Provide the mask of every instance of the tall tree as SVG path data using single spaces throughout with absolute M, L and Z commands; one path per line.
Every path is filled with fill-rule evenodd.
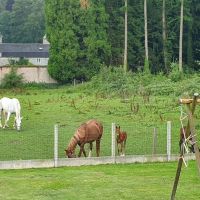
M 200 1 L 198 0 L 192 0 L 190 6 L 191 4 L 192 22 L 192 42 L 192 50 L 193 52 L 192 57 L 193 63 L 193 67 L 195 70 L 199 70 L 200 62 L 200 13 Z
M 14 1 L 10 0 L 6 1 L 8 2 L 4 2 L 5 10 L 3 10 L 0 14 L 0 32 L 2 32 L 4 40 L 4 42 L 26 43 L 27 42 L 41 42 L 44 35 L 45 26 L 44 15 L 44 0 L 16 0 Z
M 125 20 L 123 21 L 125 21 L 124 25 L 125 23 L 125 27 L 124 36 L 125 34 L 124 39 L 125 37 L 124 44 L 124 72 L 127 72 L 127 66 L 128 68 L 127 63 L 127 55 L 128 57 L 127 52 L 128 46 L 127 48 L 127 43 L 128 37 L 127 39 L 128 33 L 128 28 L 127 17 L 128 13 L 127 0 L 125 0 L 125 18 L 124 16 Z
M 144 67 L 145 67 L 144 69 L 147 73 L 149 70 L 149 60 L 148 45 L 148 36 L 147 21 L 147 2 L 148 1 L 144 0 L 144 24 L 145 40 L 145 63 Z
M 163 0 L 162 13 L 162 19 L 163 35 L 163 52 L 164 62 L 165 72 L 168 73 L 168 65 L 167 50 L 167 44 L 166 46 L 167 42 L 166 29 L 166 7 L 165 0 Z
M 183 44 L 183 6 L 184 0 L 181 0 L 181 5 L 180 20 L 180 29 L 179 44 L 179 71 L 182 72 L 183 72 L 182 61 Z
M 50 1 L 52 0 L 46 0 L 46 17 L 47 37 L 51 44 L 50 55 L 48 69 L 52 77 L 62 83 L 72 81 L 74 78 L 88 80 L 100 69 L 100 65 L 107 61 L 110 53 L 110 46 L 108 42 L 107 29 L 107 22 L 108 18 L 105 12 L 104 0 L 67 0 L 64 1 L 60 0 Z
M 108 29 L 108 35 L 109 43 L 110 43 L 112 47 L 111 50 L 110 65 L 123 65 L 124 41 L 124 13 L 122 8 L 124 7 L 124 1 L 120 0 L 110 0 L 105 2 L 106 10 L 107 14 L 109 15 L 108 24 L 109 28 Z

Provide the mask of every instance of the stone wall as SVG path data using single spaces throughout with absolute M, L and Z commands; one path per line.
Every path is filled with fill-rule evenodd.
M 56 83 L 56 81 L 50 77 L 49 73 L 48 75 L 47 67 L 38 66 L 40 67 L 38 67 L 34 66 L 32 67 L 20 67 L 17 69 L 17 73 L 23 75 L 25 82 L 29 82 L 44 83 Z M 9 67 L 0 67 L 0 83 L 7 72 L 8 73 L 9 73 L 11 68 Z

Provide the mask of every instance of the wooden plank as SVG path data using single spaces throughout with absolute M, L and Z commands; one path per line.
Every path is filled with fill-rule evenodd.
M 183 149 L 182 152 L 180 155 L 180 156 L 177 169 L 176 176 L 175 178 L 173 187 L 171 195 L 171 200 L 174 200 L 175 198 L 175 196 L 179 180 L 181 172 L 182 165 L 183 161 L 183 156 L 182 158 L 183 154 Z
M 197 93 L 195 93 L 193 99 L 188 99 L 182 100 L 182 104 L 184 101 L 187 105 L 188 111 L 187 110 L 188 116 L 188 122 L 186 132 L 187 135 L 190 131 L 192 136 L 192 142 L 195 142 L 194 146 L 195 152 L 195 156 L 197 161 L 197 165 L 199 170 L 199 175 L 200 173 L 200 155 L 198 146 L 196 142 L 195 129 L 193 116 L 195 109 L 196 106 L 200 101 L 196 98 L 200 95 Z M 184 151 L 184 147 L 182 147 L 177 169 L 176 176 L 175 178 L 173 187 L 171 195 L 171 200 L 174 200 L 179 180 L 180 177 L 183 160 Z M 192 103 L 192 105 L 189 104 Z
M 179 99 L 179 103 L 182 104 L 188 104 L 192 103 L 194 99 Z M 200 99 L 197 99 L 196 102 L 199 103 L 200 103 Z
M 197 165 L 199 174 L 200 176 L 200 154 L 198 145 L 197 141 L 196 130 L 195 128 L 193 116 L 191 111 L 188 109 L 188 113 L 189 125 L 192 138 L 192 142 L 194 143 L 194 148 L 196 160 Z

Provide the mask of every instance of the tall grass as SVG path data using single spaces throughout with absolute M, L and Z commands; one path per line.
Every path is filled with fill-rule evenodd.
M 37 88 L 34 84 L 20 89 L 0 90 L 0 97 L 7 96 L 11 98 L 15 97 L 19 99 L 21 103 L 23 120 L 22 121 L 22 132 L 17 132 L 12 129 L 13 117 L 9 120 L 10 128 L 6 129 L 0 129 L 0 160 L 19 159 L 52 158 L 53 154 L 53 132 L 54 124 L 59 124 L 60 129 L 59 156 L 64 158 L 64 151 L 71 137 L 79 125 L 89 119 L 95 118 L 101 121 L 105 128 L 104 134 L 102 140 L 102 146 L 101 155 L 110 155 L 111 127 L 111 123 L 119 124 L 128 133 L 127 150 L 127 154 L 151 154 L 153 128 L 157 127 L 159 131 L 159 153 L 165 153 L 166 133 L 165 125 L 168 120 L 172 121 L 172 146 L 174 154 L 178 152 L 178 141 L 180 124 L 179 120 L 180 112 L 178 101 L 179 97 L 187 97 L 199 91 L 200 84 L 200 78 L 199 74 L 189 75 L 185 75 L 181 80 L 174 82 L 168 77 L 161 74 L 157 75 L 143 74 L 144 73 L 134 74 L 129 72 L 125 74 L 121 68 L 113 68 L 103 68 L 99 75 L 93 78 L 91 82 L 73 86 L 57 86 L 47 87 L 40 84 Z M 195 113 L 197 128 L 199 131 L 200 110 L 197 105 Z

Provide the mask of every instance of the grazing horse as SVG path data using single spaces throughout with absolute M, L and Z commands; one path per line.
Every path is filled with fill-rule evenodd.
M 81 157 L 82 152 L 86 158 L 86 153 L 84 149 L 84 145 L 87 143 L 91 144 L 90 145 L 90 147 L 89 158 L 91 155 L 93 144 L 93 142 L 96 141 L 96 153 L 97 157 L 99 157 L 100 149 L 100 140 L 102 136 L 103 132 L 103 127 L 101 123 L 95 120 L 89 120 L 81 125 L 76 131 L 74 135 L 71 139 L 69 143 L 67 148 L 65 149 L 66 155 L 68 158 L 72 158 L 76 157 L 75 154 L 75 149 L 78 143 L 79 147 L 80 145 L 80 150 L 78 156 L 79 157 Z
M 193 147 L 194 144 L 192 142 L 191 132 L 188 132 L 187 134 L 187 127 L 185 126 L 182 128 L 181 126 L 180 130 L 180 134 L 179 147 L 181 152 L 182 145 L 185 141 L 185 139 L 189 138 L 188 143 L 191 145 L 189 147 L 190 151 L 194 153 L 194 145 Z
M 8 123 L 10 116 L 13 113 L 15 113 L 15 117 L 13 127 L 17 129 L 19 131 L 21 128 L 21 119 L 22 119 L 20 115 L 20 111 L 21 109 L 20 105 L 19 100 L 15 98 L 11 99 L 6 97 L 4 97 L 0 99 L 0 127 L 2 127 L 1 118 L 1 116 L 2 112 L 5 118 L 5 123 L 3 127 L 4 128 L 9 127 L 7 123 Z
M 118 155 L 125 156 L 125 150 L 127 137 L 127 133 L 125 131 L 121 131 L 120 128 L 120 126 L 116 126 L 116 130 L 117 138 L 116 136 L 118 151 Z

